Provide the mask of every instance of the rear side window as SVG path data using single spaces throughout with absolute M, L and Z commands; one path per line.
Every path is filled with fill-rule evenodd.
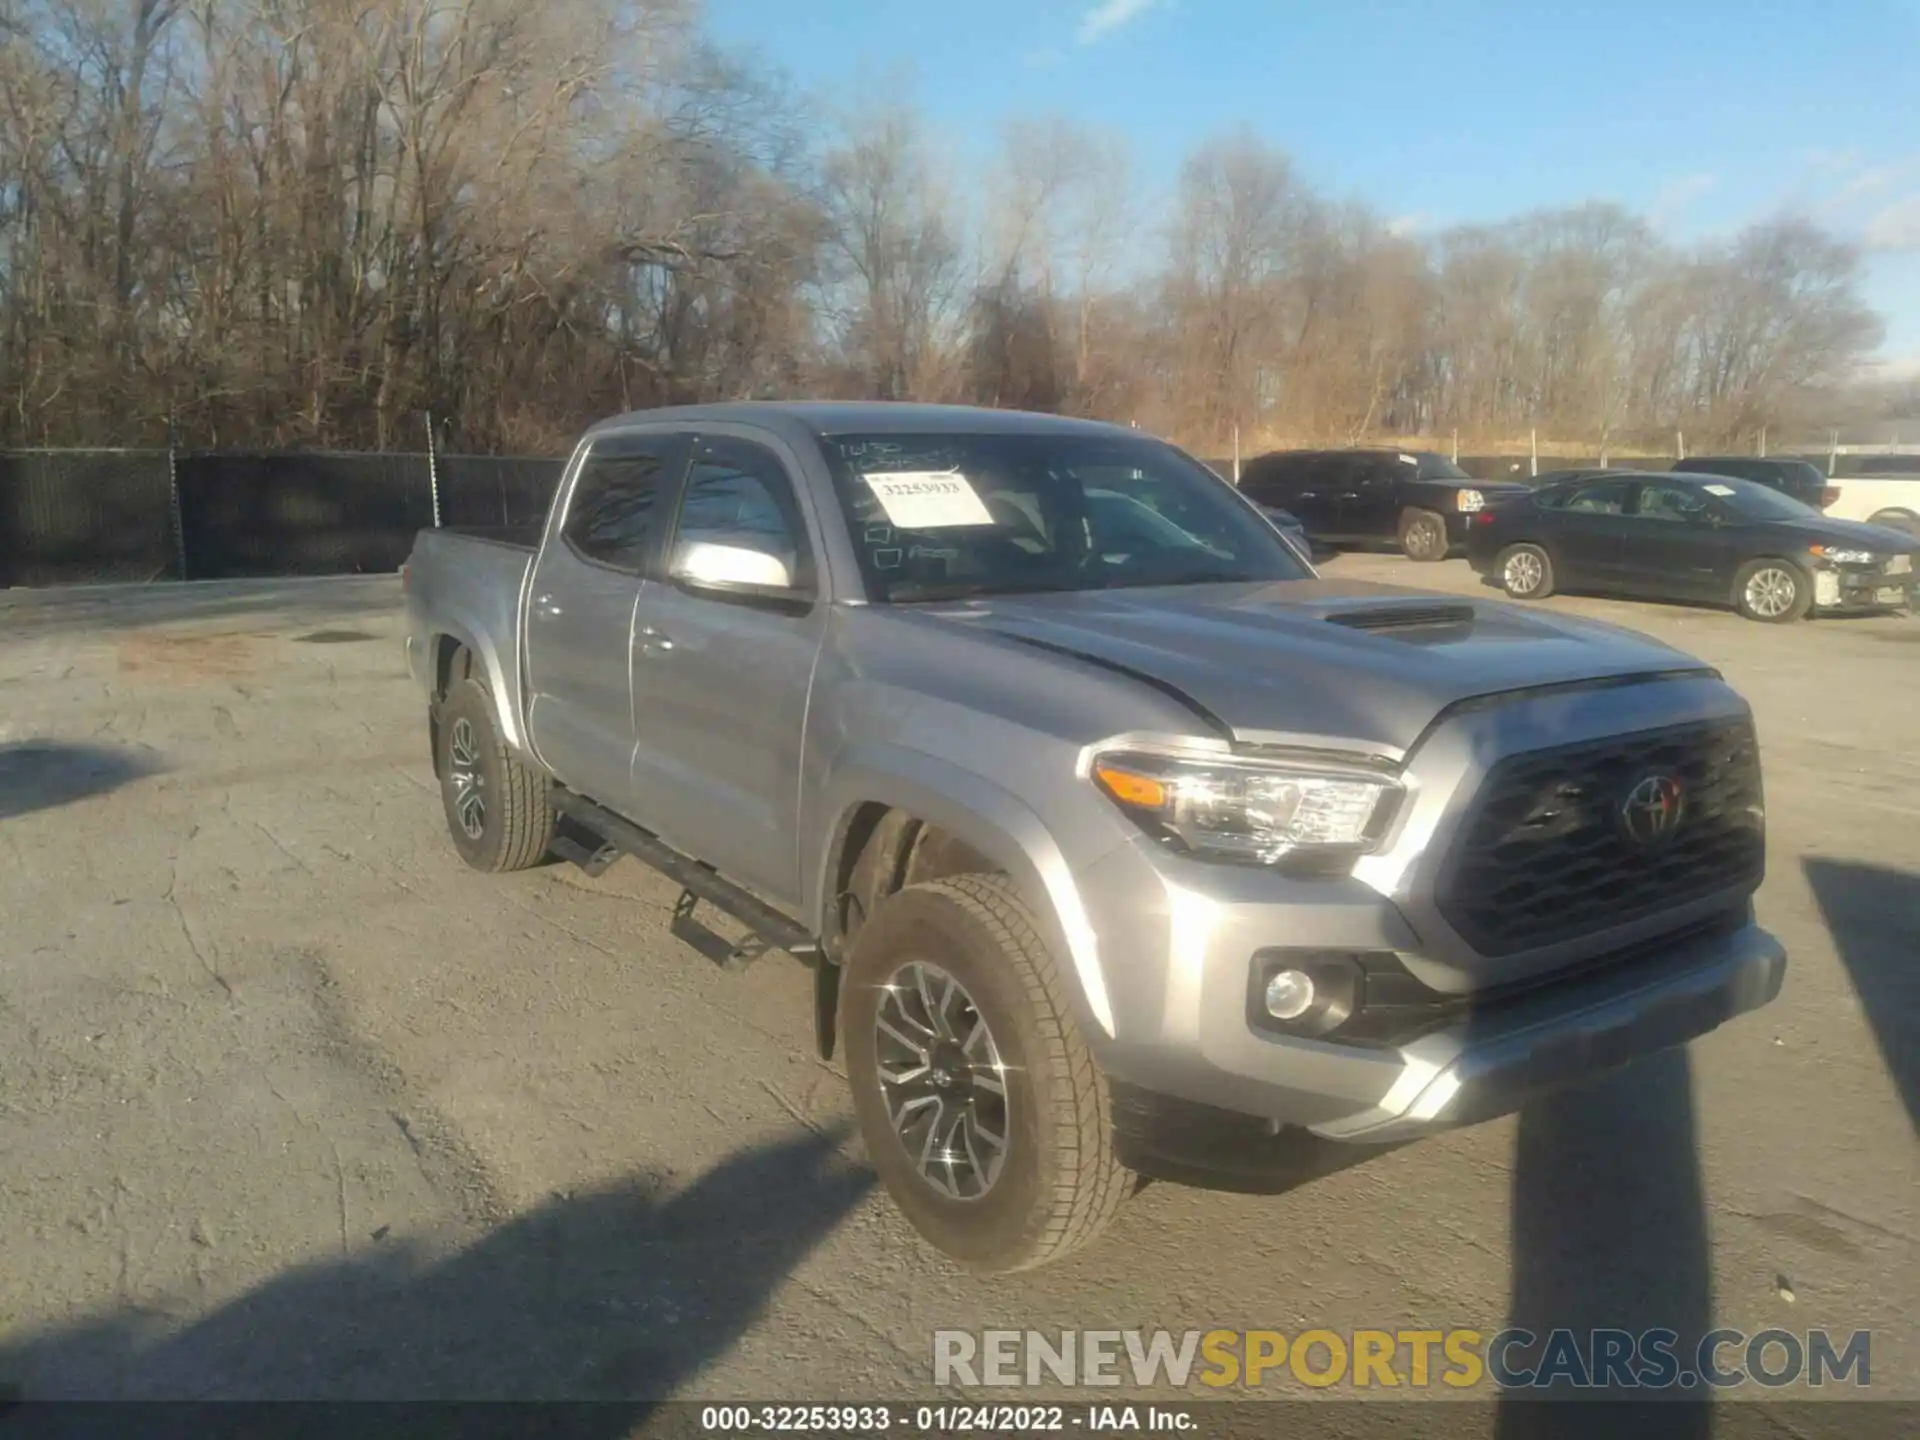
M 1576 488 L 1560 508 L 1569 513 L 1609 515 L 1626 514 L 1633 487 L 1629 481 L 1600 481 Z
M 582 466 L 562 530 L 563 539 L 584 558 L 637 574 L 646 569 L 660 523 L 660 499 L 675 474 L 684 443 L 679 436 L 616 436 L 594 444 Z

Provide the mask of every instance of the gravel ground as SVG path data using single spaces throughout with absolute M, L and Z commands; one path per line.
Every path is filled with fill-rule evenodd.
M 782 958 L 727 977 L 666 936 L 671 887 L 629 861 L 594 881 L 565 866 L 491 879 L 464 870 L 445 839 L 418 697 L 404 675 L 397 583 L 372 578 L 0 594 L 0 1382 L 35 1396 L 909 1397 L 929 1393 L 934 1328 L 1413 1328 L 1588 1325 L 1873 1330 L 1873 1392 L 1920 1398 L 1920 1146 L 1920 762 L 1914 754 L 1920 623 L 1895 616 L 1767 628 L 1719 613 L 1578 599 L 1547 602 L 1666 637 L 1718 665 L 1756 704 L 1768 770 L 1773 852 L 1760 912 L 1794 956 L 1781 1001 L 1691 1046 L 1508 1120 L 1391 1151 L 1262 1197 L 1149 1186 L 1096 1248 L 1036 1274 L 991 1282 L 961 1276 L 917 1243 L 858 1163 L 841 1074 L 811 1057 L 808 975 Z M 1465 567 L 1346 555 L 1326 572 L 1475 592 Z

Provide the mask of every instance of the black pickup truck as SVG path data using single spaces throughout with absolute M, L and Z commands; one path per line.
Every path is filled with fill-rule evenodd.
M 1295 516 L 1312 542 L 1336 545 L 1391 543 L 1415 561 L 1440 561 L 1465 542 L 1467 521 L 1497 496 L 1525 492 L 1528 487 L 1511 482 L 1477 482 L 1446 457 L 1428 452 L 1351 449 L 1327 451 L 1279 451 L 1257 457 L 1244 467 L 1239 488 L 1259 505 L 1282 508 Z

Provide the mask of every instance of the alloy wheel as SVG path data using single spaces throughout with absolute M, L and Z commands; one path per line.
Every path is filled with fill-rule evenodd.
M 989 1192 L 1001 1174 L 1011 1141 L 1006 1067 L 991 1029 L 968 992 L 953 975 L 929 961 L 913 961 L 901 966 L 884 986 L 875 1019 L 877 1068 L 882 1098 L 896 1136 L 921 1177 L 940 1194 L 954 1200 L 977 1200 Z
M 464 717 L 453 722 L 449 745 L 449 783 L 453 786 L 455 815 L 462 830 L 470 839 L 477 841 L 485 834 L 486 814 L 484 779 L 480 766 L 480 749 L 471 722 Z
M 1506 563 L 1503 577 L 1507 587 L 1512 593 L 1524 595 L 1533 593 L 1541 583 L 1542 571 L 1539 557 L 1529 552 L 1521 552 L 1509 557 Z
M 1769 566 L 1756 571 L 1749 579 L 1744 592 L 1747 606 L 1756 614 L 1771 619 L 1784 615 L 1792 608 L 1798 593 L 1798 584 L 1794 576 L 1778 566 Z

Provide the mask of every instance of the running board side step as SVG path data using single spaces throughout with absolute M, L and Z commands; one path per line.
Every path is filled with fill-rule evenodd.
M 552 807 L 590 830 L 604 842 L 596 852 L 563 837 L 554 844 L 554 852 L 592 874 L 601 873 L 611 861 L 610 852 L 625 852 L 681 885 L 683 891 L 675 907 L 670 933 L 726 970 L 742 969 L 770 949 L 782 950 L 812 965 L 823 962 L 818 942 L 805 928 L 714 870 L 577 793 L 555 785 L 550 796 Z M 751 934 L 737 944 L 714 932 L 693 915 L 702 901 L 745 925 Z

